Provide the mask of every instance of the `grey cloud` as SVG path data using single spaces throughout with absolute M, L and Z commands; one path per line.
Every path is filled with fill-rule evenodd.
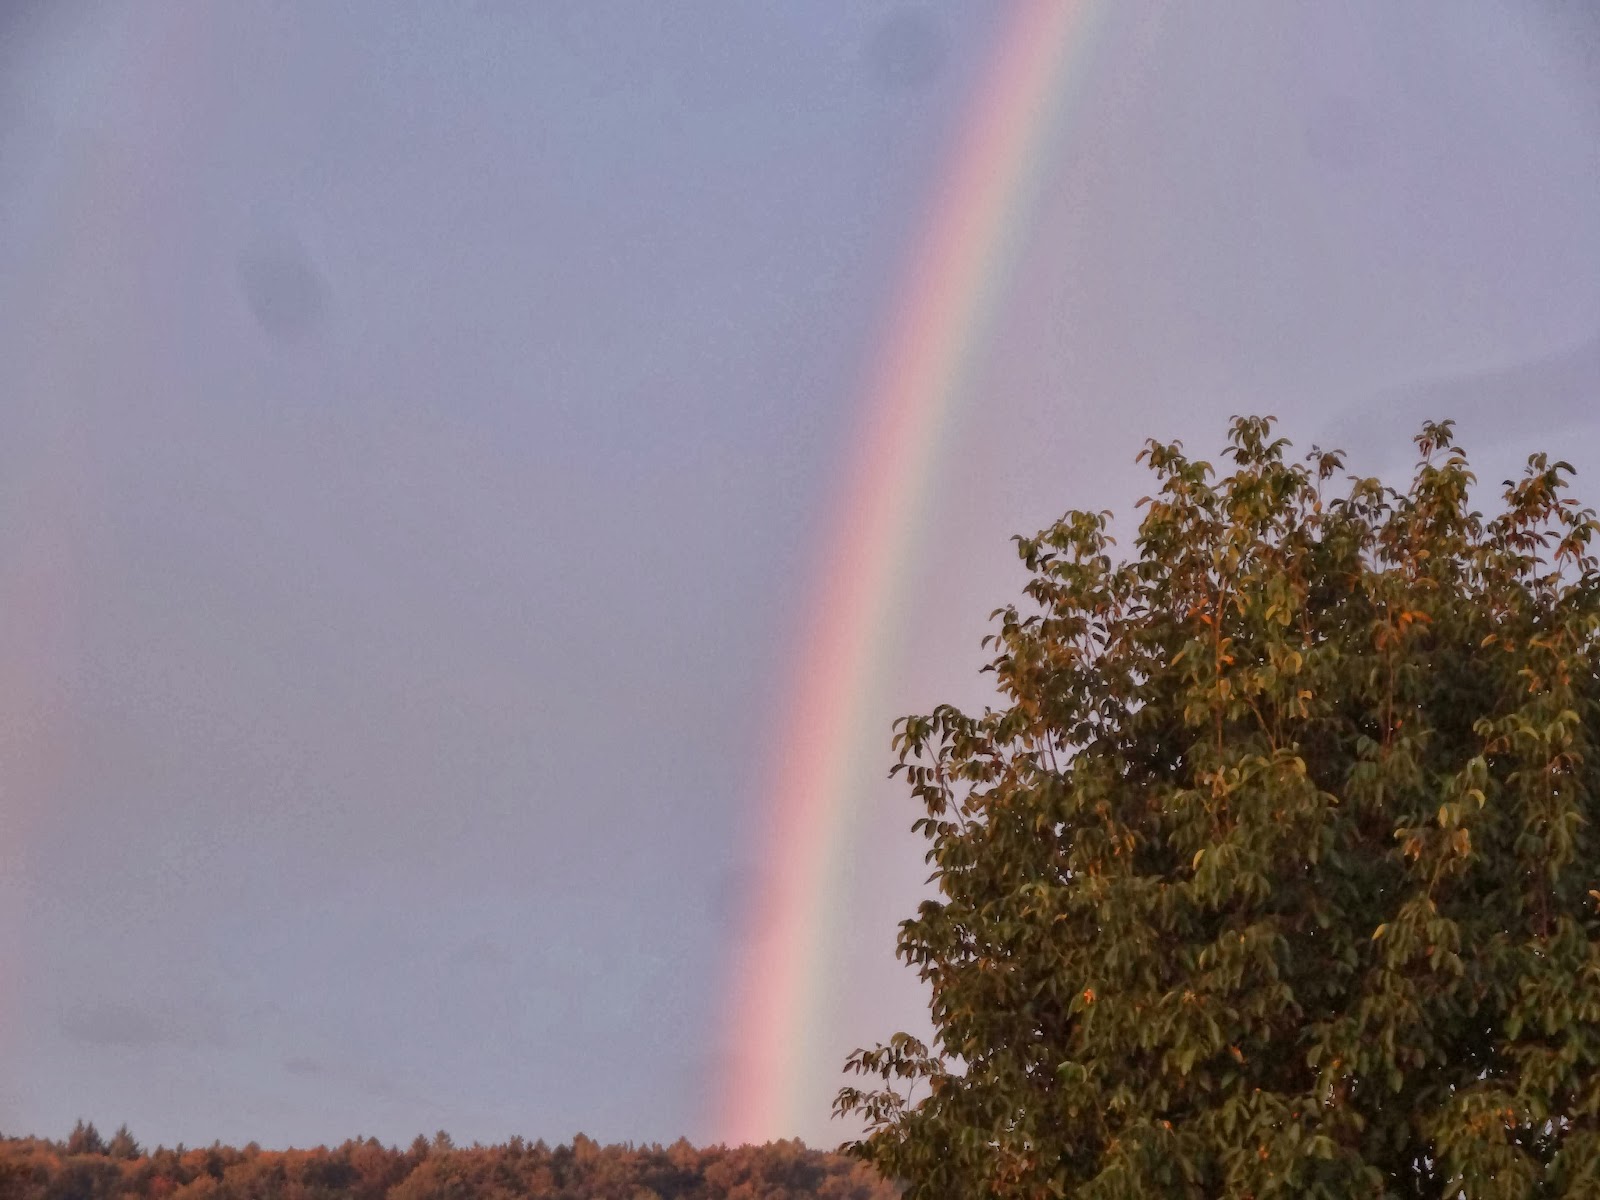
M 161 1016 L 148 1010 L 121 1003 L 110 1003 L 75 1008 L 62 1012 L 59 1022 L 61 1031 L 71 1039 L 94 1046 L 146 1047 L 167 1044 L 177 1041 L 176 1032 Z
M 240 256 L 237 266 L 239 285 L 251 312 L 263 330 L 272 338 L 284 340 L 303 335 L 320 321 L 326 307 L 326 284 L 303 246 L 289 238 L 256 244 Z
M 1455 419 L 1458 433 L 1470 449 L 1474 440 L 1497 438 L 1533 430 L 1549 436 L 1593 424 L 1600 413 L 1600 336 L 1600 331 L 1565 350 L 1491 368 L 1419 380 L 1391 388 L 1367 405 L 1355 408 L 1330 425 L 1324 444 L 1356 448 L 1368 445 L 1396 447 L 1425 420 Z
M 110 1002 L 76 1006 L 61 1012 L 61 1032 L 77 1042 L 92 1046 L 134 1046 L 196 1045 L 206 1038 L 199 1038 L 171 1013 L 128 1003 Z
M 72 1004 L 58 1011 L 58 1028 L 68 1039 L 88 1046 L 138 1048 L 158 1047 L 213 1048 L 230 1044 L 228 1015 L 217 1004 L 202 1002 L 180 1004 L 162 1001 L 144 1003 L 120 1000 L 88 1001 Z

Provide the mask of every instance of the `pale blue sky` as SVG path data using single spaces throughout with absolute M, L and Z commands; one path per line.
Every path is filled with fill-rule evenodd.
M 760 814 L 756 773 L 874 347 L 1007 9 L 1002 3 L 549 0 L 143 3 L 14 5 L 0 20 L 0 740 L 9 767 L 0 801 L 0 1131 L 63 1133 L 80 1114 L 152 1141 L 299 1143 L 449 1130 L 459 1139 L 713 1136 L 722 996 L 741 906 L 763 867 L 748 851 Z M 1007 538 L 1074 506 L 1128 510 L 1143 488 L 1131 459 L 1147 434 L 1214 446 L 1231 412 L 1275 411 L 1296 441 L 1340 439 L 1369 470 L 1403 467 L 1403 436 L 1423 417 L 1455 414 L 1495 480 L 1527 449 L 1550 444 L 1600 479 L 1600 36 L 1586 5 L 1545 2 L 1119 4 L 1098 23 L 1033 201 L 991 338 L 950 423 L 878 701 L 886 746 L 889 716 L 947 698 L 979 703 L 982 618 L 1016 587 Z M 817 1062 L 919 1021 L 919 994 L 889 954 L 922 874 L 908 802 L 871 775 L 860 780 Z M 835 1142 L 822 1070 L 802 1137 Z

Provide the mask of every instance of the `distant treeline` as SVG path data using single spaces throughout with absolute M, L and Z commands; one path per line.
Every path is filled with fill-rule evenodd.
M 107 1140 L 92 1125 L 80 1122 L 65 1141 L 0 1136 L 0 1200 L 525 1200 L 806 1200 L 892 1200 L 900 1194 L 864 1163 L 785 1140 L 758 1146 L 696 1148 L 683 1139 L 669 1146 L 602 1145 L 580 1134 L 570 1144 L 555 1147 L 514 1137 L 507 1145 L 458 1147 L 442 1132 L 430 1140 L 419 1136 L 405 1151 L 370 1139 L 304 1150 L 266 1151 L 257 1146 L 143 1149 L 124 1126 Z

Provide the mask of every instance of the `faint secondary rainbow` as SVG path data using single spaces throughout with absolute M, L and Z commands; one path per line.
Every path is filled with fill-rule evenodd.
M 4 193 L 19 224 L 18 257 L 0 283 L 0 355 L 8 356 L 8 452 L 24 448 L 0 481 L 0 532 L 7 536 L 0 560 L 0 609 L 7 617 L 0 643 L 0 942 L 0 955 L 15 963 L 33 961 L 26 918 L 33 873 L 29 840 L 61 807 L 61 790 L 76 753 L 68 690 L 82 669 L 84 585 L 80 567 L 88 546 L 85 530 L 106 507 L 99 499 L 93 406 L 121 386 L 83 347 L 121 337 L 128 348 L 123 362 L 141 362 L 159 325 L 128 320 L 145 283 L 114 251 L 143 238 L 147 214 L 162 198 L 173 131 L 202 79 L 194 69 L 207 59 L 195 51 L 205 32 L 202 6 L 152 8 L 120 13 L 77 13 L 89 51 L 51 66 L 53 90 L 40 105 L 60 122 L 48 152 L 21 164 Z M 16 1035 L 15 1010 L 30 1002 L 22 972 L 0 982 L 0 1055 Z M 136 143 L 108 136 L 100 129 L 108 109 L 139 114 L 130 124 L 148 132 Z M 159 313 L 160 304 L 145 296 L 145 311 Z
M 861 779 L 856 767 L 863 744 L 886 750 L 887 730 L 862 730 L 861 708 L 877 671 L 899 580 L 903 577 L 945 427 L 973 364 L 986 346 L 990 322 L 1026 228 L 1036 179 L 1043 169 L 1104 0 L 1020 0 L 987 67 L 941 188 L 934 198 L 904 286 L 870 370 L 847 485 L 828 528 L 818 580 L 766 774 L 768 822 L 759 860 L 765 873 L 753 898 L 730 997 L 728 1074 L 724 1082 L 721 1136 L 730 1143 L 791 1136 L 802 1123 L 807 1081 L 833 1079 L 840 1064 L 809 1062 L 830 905 L 828 878 L 837 856 L 843 809 Z

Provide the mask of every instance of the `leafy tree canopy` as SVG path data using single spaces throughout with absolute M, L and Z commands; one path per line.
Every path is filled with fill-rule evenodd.
M 907 1197 L 1508 1197 L 1600 1195 L 1600 761 L 1594 753 L 1600 674 L 1600 574 L 1591 548 L 1596 516 L 1565 493 L 1571 466 L 1535 455 L 1491 519 L 1469 507 L 1474 478 L 1447 422 L 1422 427 L 1419 466 L 1403 492 L 1364 477 L 1339 487 L 1340 454 L 1291 459 L 1268 418 L 1235 420 L 1222 475 L 1173 444 L 1149 443 L 1141 455 L 1157 478 L 1128 561 L 1113 560 L 1107 513 L 1074 512 L 1017 547 L 1029 573 L 1024 602 L 997 611 L 991 664 L 1003 706 L 973 716 L 948 706 L 896 723 L 897 769 L 919 803 L 937 895 L 901 926 L 899 952 L 931 988 L 932 1048 L 904 1034 L 849 1059 L 864 1086 L 841 1091 L 836 1108 L 865 1118 L 869 1132 L 851 1149 L 907 1185 Z

